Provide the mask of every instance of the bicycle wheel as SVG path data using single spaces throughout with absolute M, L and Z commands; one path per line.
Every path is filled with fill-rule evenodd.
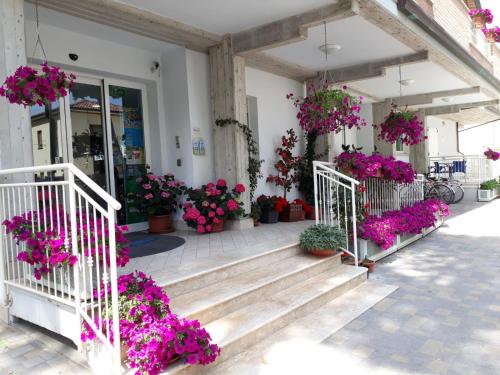
M 447 204 L 451 204 L 454 202 L 455 196 L 454 190 L 452 188 L 445 184 L 440 183 L 436 183 L 430 190 L 435 189 L 437 194 L 437 197 L 442 200 Z
M 452 203 L 458 203 L 462 201 L 464 197 L 465 193 L 464 189 L 463 188 L 460 184 L 453 184 L 451 186 L 454 192 L 455 196 L 454 202 Z

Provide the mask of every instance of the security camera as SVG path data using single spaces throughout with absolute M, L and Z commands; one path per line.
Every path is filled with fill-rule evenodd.
M 79 57 L 77 54 L 73 53 L 69 53 L 69 55 L 68 55 L 71 60 L 73 61 L 77 61 Z
M 157 61 L 154 61 L 152 64 L 150 69 L 152 73 L 153 73 L 159 69 L 160 65 L 161 64 Z

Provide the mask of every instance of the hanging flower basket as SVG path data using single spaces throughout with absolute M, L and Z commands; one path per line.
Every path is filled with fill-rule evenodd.
M 380 129 L 379 139 L 393 144 L 400 140 L 403 144 L 410 145 L 415 145 L 425 140 L 426 139 L 425 135 L 424 126 L 421 120 L 416 115 L 409 111 L 398 109 L 395 106 L 386 117 L 385 121 L 379 125 Z
M 486 28 L 483 28 L 482 31 L 485 36 L 486 40 L 490 43 L 496 43 L 500 42 L 500 27 L 495 27 L 490 29 Z
M 500 153 L 495 151 L 490 148 L 488 148 L 487 151 L 484 152 L 484 156 L 485 155 L 487 159 L 491 160 L 496 161 L 500 159 Z
M 297 98 L 292 94 L 287 94 L 287 99 L 294 99 L 294 105 L 299 111 L 297 115 L 300 126 L 308 133 L 316 129 L 318 135 L 326 134 L 332 132 L 338 133 L 344 128 L 359 128 L 366 125 L 366 121 L 359 116 L 363 97 L 356 97 L 351 95 L 346 91 L 347 87 L 345 86 L 341 89 L 330 89 L 324 88 L 316 91 L 312 85 L 310 89 L 311 94 L 303 98 Z
M 490 24 L 493 20 L 493 16 L 490 10 L 488 9 L 473 9 L 469 11 L 469 15 L 475 28 L 480 29 L 484 28 L 487 23 Z
M 13 75 L 7 77 L 4 83 L 0 88 L 0 96 L 6 97 L 10 103 L 22 105 L 26 107 L 30 106 L 47 104 L 67 95 L 69 89 L 71 88 L 76 77 L 71 73 L 68 77 L 59 67 L 51 66 L 46 62 L 41 64 L 41 72 L 28 66 L 20 66 Z

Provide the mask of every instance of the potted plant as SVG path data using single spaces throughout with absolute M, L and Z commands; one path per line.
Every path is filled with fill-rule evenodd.
M 394 106 L 385 118 L 384 122 L 379 125 L 380 131 L 378 137 L 379 139 L 393 144 L 399 141 L 407 145 L 415 145 L 425 140 L 426 138 L 423 122 L 413 113 L 405 109 L 401 109 Z
M 262 213 L 262 211 L 260 205 L 256 202 L 252 202 L 251 207 L 251 211 L 250 216 L 251 216 L 253 220 L 254 226 L 259 226 L 260 224 L 260 220 Z
M 308 90 L 310 94 L 303 98 L 299 97 L 295 97 L 293 93 L 288 94 L 286 98 L 294 101 L 294 105 L 298 110 L 297 118 L 302 129 L 309 133 L 314 130 L 320 135 L 326 134 L 332 132 L 337 133 L 346 128 L 359 128 L 367 124 L 365 120 L 359 115 L 363 98 L 350 95 L 347 91 L 346 85 L 339 89 L 331 89 L 324 87 L 317 89 L 312 84 Z
M 20 66 L 13 75 L 7 77 L 4 83 L 0 88 L 0 96 L 6 97 L 10 103 L 26 106 L 42 105 L 51 103 L 61 97 L 65 97 L 72 86 L 76 77 L 71 73 L 68 77 L 59 67 L 49 66 L 47 62 L 41 64 L 41 72 L 28 66 Z
M 486 202 L 491 201 L 496 198 L 500 195 L 500 184 L 499 180 L 495 179 L 493 179 L 484 182 L 480 184 L 480 186 L 478 190 L 478 201 L 482 202 Z
M 173 232 L 174 230 L 172 214 L 177 211 L 179 197 L 182 195 L 185 189 L 182 182 L 175 180 L 174 174 L 167 174 L 164 176 L 158 176 L 148 171 L 144 176 L 137 178 L 138 185 L 137 190 L 133 195 L 134 200 L 136 205 L 141 212 L 147 215 L 150 233 L 160 234 Z
M 277 174 L 267 176 L 267 182 L 273 183 L 277 186 L 283 188 L 284 193 L 283 198 L 285 202 L 280 202 L 283 208 L 280 212 L 280 221 L 296 221 L 301 220 L 302 214 L 302 206 L 293 203 L 289 204 L 286 200 L 287 193 L 291 191 L 292 186 L 298 182 L 299 175 L 297 171 L 301 158 L 297 156 L 293 156 L 293 151 L 298 141 L 298 139 L 293 129 L 289 129 L 286 136 L 282 136 L 281 142 L 281 146 L 276 149 L 279 160 L 274 164 Z
M 294 202 L 294 204 L 300 205 L 302 208 L 305 220 L 306 219 L 311 220 L 315 220 L 315 212 L 314 208 L 305 201 L 301 199 L 295 199 Z
M 361 263 L 362 266 L 367 268 L 368 269 L 368 273 L 373 273 L 375 268 L 375 261 L 367 258 L 365 258 Z
M 300 247 L 313 255 L 322 257 L 326 256 L 330 256 L 336 253 L 345 242 L 345 234 L 339 228 L 325 225 L 323 224 L 318 224 L 305 229 L 300 236 Z
M 270 196 L 262 195 L 257 198 L 257 204 L 261 210 L 260 221 L 261 223 L 270 224 L 276 223 L 278 220 L 279 213 L 276 208 L 277 198 L 276 196 Z
M 485 36 L 486 40 L 490 43 L 496 43 L 500 42 L 500 27 L 494 27 L 489 29 L 487 28 L 483 28 L 482 31 Z
M 230 191 L 224 179 L 218 179 L 216 183 L 209 183 L 198 189 L 189 188 L 186 190 L 187 196 L 187 201 L 184 205 L 184 213 L 182 217 L 189 226 L 196 229 L 199 234 L 215 232 L 220 232 L 224 230 L 224 220 L 240 217 L 244 212 L 242 207 L 243 203 L 238 201 L 239 195 L 246 191 L 244 184 L 238 184 Z
M 488 9 L 471 9 L 468 13 L 471 18 L 473 24 L 475 28 L 480 29 L 481 29 L 485 28 L 486 24 L 489 24 L 493 22 L 493 16 L 490 10 Z

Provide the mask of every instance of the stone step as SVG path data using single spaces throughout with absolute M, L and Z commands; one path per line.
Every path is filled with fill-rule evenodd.
M 268 296 L 259 302 L 248 305 L 212 322 L 205 327 L 215 341 L 222 349 L 222 353 L 217 362 L 219 363 L 232 358 L 284 327 L 295 320 L 315 311 L 337 297 L 366 281 L 367 276 L 365 268 L 359 268 L 344 265 L 340 265 L 314 276 L 303 282 L 291 286 L 273 295 Z M 205 373 L 209 367 L 191 366 L 179 363 L 172 366 L 165 374 L 188 375 Z
M 398 287 L 369 281 L 349 291 L 309 314 L 293 322 L 247 350 L 223 362 L 218 362 L 202 371 L 204 375 L 254 375 L 311 374 L 333 374 L 338 369 L 340 364 L 333 360 L 338 353 L 329 352 L 327 347 L 321 343 L 333 336 L 338 331 L 395 291 Z M 355 368 L 356 364 L 351 369 Z
M 302 252 L 298 243 L 293 243 L 253 256 L 230 262 L 220 266 L 181 278 L 161 285 L 168 293 L 171 298 L 177 296 L 188 293 L 193 291 L 238 275 L 258 268 L 265 267 L 269 264 L 294 256 Z
M 325 258 L 319 258 L 306 254 L 300 254 L 270 263 L 265 266 L 242 273 L 207 286 L 179 296 L 171 298 L 171 309 L 179 315 L 199 320 L 204 325 L 220 318 L 244 306 L 253 304 L 277 293 L 293 285 L 306 280 L 316 275 L 340 265 L 340 254 Z

